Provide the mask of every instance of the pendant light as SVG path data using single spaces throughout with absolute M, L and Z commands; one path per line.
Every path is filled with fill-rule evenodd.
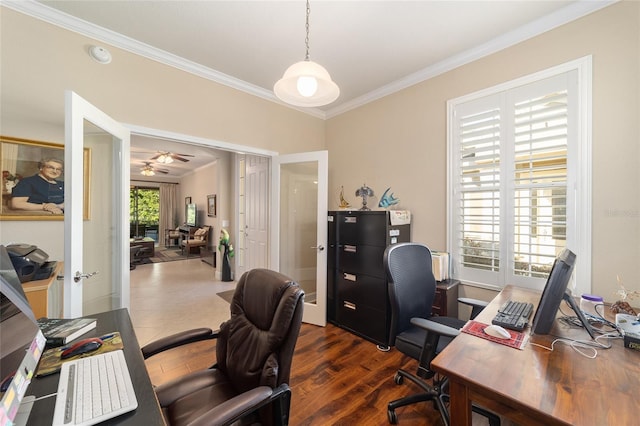
M 305 60 L 296 63 L 290 66 L 285 72 L 282 78 L 275 83 L 274 88 L 275 95 L 281 100 L 291 105 L 303 107 L 316 107 L 330 104 L 338 98 L 340 91 L 337 85 L 332 81 L 330 76 L 326 69 L 317 63 L 309 60 L 309 19 L 310 11 L 309 0 L 307 0 L 306 17 L 306 36 L 305 40 L 306 52 Z

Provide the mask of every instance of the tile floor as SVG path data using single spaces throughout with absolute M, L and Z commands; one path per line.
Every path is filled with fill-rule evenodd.
M 215 269 L 197 257 L 186 260 L 140 265 L 130 272 L 131 300 L 130 314 L 140 346 L 167 335 L 192 328 L 205 327 L 218 329 L 221 323 L 229 318 L 229 305 L 217 293 L 235 288 L 235 282 L 221 282 L 214 279 Z

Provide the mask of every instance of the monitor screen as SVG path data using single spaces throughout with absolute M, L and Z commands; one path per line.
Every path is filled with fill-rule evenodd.
M 38 327 L 31 309 L 5 247 L 0 245 L 0 363 L 1 384 L 0 423 L 5 424 L 11 424 L 18 414 L 18 410 L 32 378 L 45 345 L 46 340 Z
M 532 333 L 537 334 L 548 334 L 551 329 L 555 319 L 557 311 L 566 293 L 568 284 L 572 274 L 575 265 L 576 255 L 568 249 L 564 249 L 556 258 L 551 271 L 549 275 L 532 322 Z
M 196 204 L 187 204 L 186 207 L 185 215 L 185 219 L 186 225 L 191 226 L 197 226 L 197 211 Z

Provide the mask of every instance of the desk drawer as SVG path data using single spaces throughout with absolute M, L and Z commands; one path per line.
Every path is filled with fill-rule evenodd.
M 338 263 L 341 269 L 356 274 L 365 274 L 377 277 L 384 278 L 385 274 L 383 266 L 384 247 L 359 244 L 357 245 L 343 244 L 339 246 Z
M 344 301 L 348 301 L 353 304 L 370 306 L 380 310 L 386 310 L 387 302 L 387 284 L 383 279 L 362 274 L 354 274 L 340 270 L 336 282 L 336 293 L 338 301 L 338 306 L 341 307 Z

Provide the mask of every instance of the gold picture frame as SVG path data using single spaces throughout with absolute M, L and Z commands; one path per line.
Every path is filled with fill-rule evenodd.
M 63 164 L 64 156 L 64 145 L 60 144 L 5 136 L 0 136 L 0 170 L 2 174 L 1 189 L 0 220 L 64 220 L 64 213 L 58 213 L 42 210 L 24 210 L 13 208 L 11 202 L 13 189 L 22 179 L 37 175 L 40 170 L 40 163 L 47 158 Z M 83 216 L 84 220 L 90 220 L 90 180 L 91 152 L 89 148 L 85 148 L 83 153 L 84 171 L 83 177 L 84 181 L 84 197 Z M 57 180 L 64 185 L 64 174 Z

